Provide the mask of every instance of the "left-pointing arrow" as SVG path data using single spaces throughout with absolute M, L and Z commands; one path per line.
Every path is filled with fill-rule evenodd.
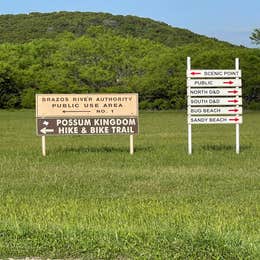
M 78 111 L 76 110 L 72 111 L 66 110 L 61 111 L 64 113 L 83 113 L 87 112 L 88 113 L 92 111 Z
M 39 131 L 44 134 L 50 133 L 53 133 L 54 131 L 54 129 L 48 129 L 45 127 Z
M 192 75 L 200 75 L 202 73 L 200 72 L 191 72 Z

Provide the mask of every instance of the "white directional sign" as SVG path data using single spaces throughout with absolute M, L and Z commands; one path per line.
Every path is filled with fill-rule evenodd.
M 242 73 L 239 67 L 239 59 L 236 57 L 234 70 L 225 70 L 213 69 L 207 70 L 191 69 L 191 58 L 187 56 L 187 69 L 186 73 L 187 79 L 187 98 L 188 130 L 188 153 L 192 154 L 192 124 L 236 124 L 236 153 L 239 153 L 239 124 L 242 124 L 242 82 L 241 77 Z
M 241 70 L 187 70 L 187 77 L 190 78 L 240 78 L 241 76 Z
M 242 124 L 242 117 L 240 116 L 189 116 L 188 119 L 188 123 L 191 124 L 234 124 L 234 123 L 238 124 Z
M 188 107 L 188 114 L 191 115 L 235 115 L 242 114 L 242 107 L 215 107 L 209 106 L 211 107 Z
M 240 87 L 240 89 L 233 88 L 235 89 L 225 88 L 190 88 L 189 90 L 188 88 L 187 95 L 190 96 L 241 96 L 242 92 Z
M 242 85 L 242 80 L 240 79 L 188 79 L 187 82 L 187 86 L 190 87 L 241 87 Z
M 188 106 L 205 106 L 212 105 L 216 106 L 217 105 L 242 105 L 242 98 L 238 98 L 230 97 L 220 98 L 210 97 L 208 98 L 189 98 L 188 101 Z

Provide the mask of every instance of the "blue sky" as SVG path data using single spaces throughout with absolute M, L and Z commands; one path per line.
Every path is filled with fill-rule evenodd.
M 106 12 L 114 14 L 133 15 L 144 17 L 148 17 L 156 20 L 165 22 L 175 27 L 185 28 L 197 33 L 224 40 L 240 45 L 255 47 L 251 43 L 249 37 L 253 29 L 260 27 L 260 0 L 193 0 L 110 0 L 0 0 L 0 14 L 11 14 L 35 12 L 72 11 Z

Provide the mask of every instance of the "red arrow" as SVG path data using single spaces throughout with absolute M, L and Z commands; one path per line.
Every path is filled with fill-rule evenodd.
M 200 75 L 202 73 L 198 72 L 191 72 L 192 75 Z
M 229 121 L 235 121 L 235 122 L 239 121 L 239 118 L 235 118 L 233 119 L 229 119 Z
M 228 91 L 228 93 L 232 93 L 235 94 L 239 92 L 236 90 L 231 90 L 233 91 Z
M 238 112 L 240 110 L 236 109 L 231 109 L 227 111 L 231 112 Z
M 236 99 L 232 100 L 228 100 L 228 102 L 232 103 L 236 103 L 240 102 Z
M 229 82 L 224 82 L 224 84 L 228 84 L 231 85 L 235 83 L 232 81 L 227 81 Z

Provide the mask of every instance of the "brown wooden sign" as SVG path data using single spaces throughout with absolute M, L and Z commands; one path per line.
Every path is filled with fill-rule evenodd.
M 43 156 L 46 156 L 46 136 L 53 135 L 106 135 L 113 134 L 130 135 L 130 154 L 134 154 L 134 143 L 133 136 L 138 133 L 139 128 L 138 121 L 138 94 L 134 93 L 114 93 L 112 94 L 36 94 L 36 109 L 37 135 L 41 136 L 42 142 L 42 152 Z
M 39 118 L 52 117 L 56 118 L 65 117 L 106 117 L 110 116 L 111 117 L 126 116 L 133 117 L 138 116 L 138 94 L 131 93 L 118 94 L 36 94 L 36 117 Z
M 46 135 L 98 135 L 117 134 L 132 135 L 138 133 L 138 117 L 123 117 L 119 118 L 103 117 L 99 117 L 95 118 L 91 117 L 89 118 L 53 118 L 37 119 L 37 135 L 41 136 Z

